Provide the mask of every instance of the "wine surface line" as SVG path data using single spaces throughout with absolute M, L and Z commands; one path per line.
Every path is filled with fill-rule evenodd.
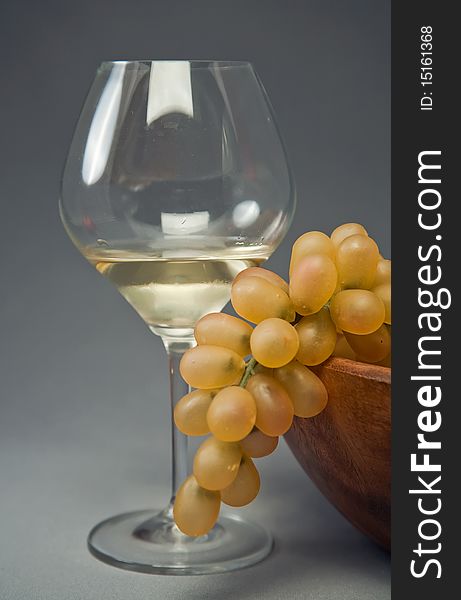
M 260 265 L 264 260 L 262 256 L 255 257 L 242 255 L 234 256 L 228 252 L 220 256 L 209 257 L 205 256 L 186 258 L 152 256 L 135 252 L 111 252 L 106 249 L 85 249 L 84 254 L 97 271 L 114 284 L 121 294 L 154 332 L 160 335 L 168 335 L 173 331 L 178 335 L 191 335 L 196 322 L 207 313 L 220 311 L 229 300 L 231 284 L 236 275 L 248 267 Z

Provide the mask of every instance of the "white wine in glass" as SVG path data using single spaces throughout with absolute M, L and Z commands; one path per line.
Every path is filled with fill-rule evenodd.
M 267 96 L 250 62 L 207 61 L 105 61 L 98 70 L 83 107 L 71 144 L 63 176 L 60 211 L 65 229 L 76 246 L 101 275 L 111 281 L 154 333 L 161 336 L 169 358 L 171 409 L 189 389 L 179 375 L 179 362 L 184 351 L 196 344 L 192 333 L 196 322 L 206 313 L 220 311 L 229 300 L 232 280 L 243 269 L 263 263 L 279 245 L 291 222 L 295 204 L 294 187 L 286 156 Z M 177 489 L 187 475 L 187 438 L 176 429 L 172 420 L 172 495 L 166 509 L 129 512 L 107 519 L 93 528 L 87 541 L 91 552 L 105 562 L 126 569 L 151 573 L 188 574 L 213 573 L 240 568 L 262 560 L 272 549 L 272 537 L 262 526 L 230 513 L 222 515 L 208 535 L 193 539 L 181 533 L 172 519 L 172 505 Z
M 263 258 L 232 257 L 229 252 L 220 257 L 180 258 L 164 256 L 160 258 L 139 255 L 134 252 L 118 254 L 92 250 L 83 253 L 100 273 L 114 284 L 122 295 L 133 307 L 154 333 L 171 337 L 182 337 L 190 334 L 199 318 L 211 312 L 219 312 L 229 300 L 231 283 L 236 275 L 247 267 L 257 266 L 263 262 Z

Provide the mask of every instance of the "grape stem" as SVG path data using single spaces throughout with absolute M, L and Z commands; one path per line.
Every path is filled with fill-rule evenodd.
M 239 385 L 240 387 L 245 388 L 246 385 L 250 377 L 255 374 L 254 369 L 254 368 L 258 363 L 256 359 L 252 357 L 248 362 L 246 366 L 245 370 Z

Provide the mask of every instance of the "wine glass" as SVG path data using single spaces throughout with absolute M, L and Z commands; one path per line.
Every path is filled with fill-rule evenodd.
M 295 202 L 294 186 L 283 146 L 267 96 L 250 62 L 194 61 L 145 61 L 105 61 L 99 68 L 80 115 L 63 174 L 60 213 L 67 232 L 74 244 L 100 274 L 112 282 L 154 333 L 161 337 L 169 357 L 171 407 L 190 390 L 179 374 L 178 364 L 184 351 L 194 345 L 193 328 L 198 319 L 209 312 L 220 311 L 229 300 L 232 279 L 246 267 L 263 264 L 282 240 L 292 219 Z M 122 568 L 144 572 L 194 574 L 226 571 L 256 563 L 270 552 L 273 540 L 263 527 L 231 513 L 223 515 L 209 535 L 193 539 L 181 533 L 172 519 L 172 505 L 177 489 L 187 475 L 187 438 L 172 425 L 172 498 L 166 509 L 131 512 L 110 518 L 96 526 L 88 535 L 89 550 L 103 561 Z

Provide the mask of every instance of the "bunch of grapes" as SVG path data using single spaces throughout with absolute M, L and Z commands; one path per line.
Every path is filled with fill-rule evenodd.
M 391 295 L 391 262 L 382 258 L 377 245 L 361 224 L 349 223 L 336 228 L 330 237 L 318 231 L 307 232 L 294 243 L 291 256 L 289 284 L 276 274 L 260 267 L 247 268 L 236 277 L 232 286 L 231 299 L 234 310 L 241 318 L 219 313 L 208 314 L 198 322 L 195 329 L 196 346 L 184 354 L 180 367 L 182 377 L 194 390 L 179 401 L 175 409 L 175 424 L 185 434 L 195 436 L 211 434 L 199 447 L 194 458 L 193 471 L 178 490 L 173 511 L 175 521 L 180 530 L 191 536 L 205 535 L 216 522 L 222 502 L 233 507 L 243 506 L 251 502 L 259 492 L 260 478 L 253 460 L 271 454 L 277 447 L 279 437 L 289 430 L 294 416 L 308 418 L 317 415 L 325 408 L 328 398 L 325 385 L 309 367 L 317 365 L 333 355 L 386 365 L 390 354 Z

